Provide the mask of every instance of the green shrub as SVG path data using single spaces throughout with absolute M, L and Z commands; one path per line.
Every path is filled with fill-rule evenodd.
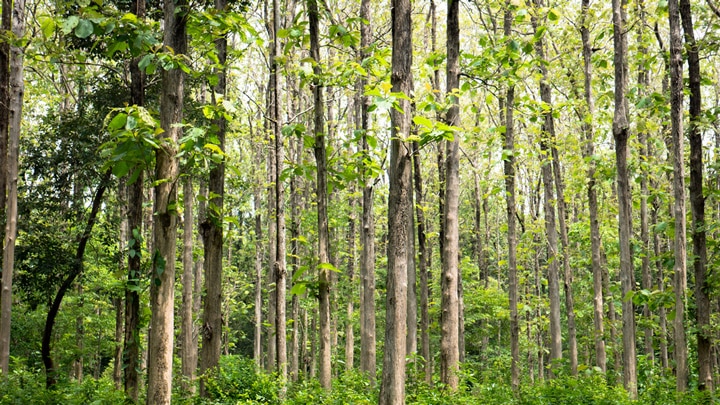
M 243 403 L 276 404 L 280 403 L 278 395 L 280 386 L 276 378 L 268 374 L 256 372 L 253 360 L 240 356 L 221 356 L 219 367 L 216 373 L 208 378 L 206 385 L 208 398 L 215 403 L 226 403 L 230 404 Z

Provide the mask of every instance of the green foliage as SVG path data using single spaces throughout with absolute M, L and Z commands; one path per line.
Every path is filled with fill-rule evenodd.
M 250 403 L 279 404 L 278 394 L 280 386 L 275 377 L 267 374 L 255 372 L 255 363 L 251 359 L 240 356 L 223 356 L 220 360 L 219 369 L 215 374 L 209 377 L 206 386 L 208 397 L 214 403 Z

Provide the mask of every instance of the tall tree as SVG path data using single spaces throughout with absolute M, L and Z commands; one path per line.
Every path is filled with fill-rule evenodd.
M 441 287 L 442 291 L 441 342 L 441 380 L 451 390 L 457 390 L 459 381 L 459 300 L 458 296 L 459 272 L 459 144 L 460 134 L 455 132 L 453 140 L 446 143 L 445 172 L 446 170 L 445 199 L 443 222 L 445 228 L 442 255 L 442 272 Z M 446 122 L 452 126 L 458 126 L 460 122 L 459 113 L 459 27 L 459 0 L 448 0 L 447 27 L 447 94 L 452 103 L 447 113 Z
M 155 405 L 162 404 L 169 404 L 171 400 L 174 327 L 175 257 L 177 230 L 177 216 L 174 208 L 177 198 L 178 160 L 176 156 L 176 145 L 182 130 L 178 124 L 182 123 L 184 95 L 184 74 L 178 66 L 161 72 L 162 82 L 160 97 L 160 125 L 164 129 L 159 143 L 161 147 L 156 152 L 154 199 L 154 214 L 156 218 L 153 231 L 152 271 L 150 296 L 151 308 L 150 330 L 148 340 L 148 372 L 147 403 Z M 178 56 L 185 55 L 187 46 L 186 21 L 189 5 L 183 0 L 164 3 L 164 49 Z
M 558 235 L 555 216 L 555 209 L 557 202 L 553 188 L 554 186 L 552 153 L 550 149 L 555 136 L 554 118 L 552 112 L 552 101 L 550 85 L 548 81 L 543 35 L 541 34 L 535 44 L 535 49 L 539 64 L 538 69 L 541 75 L 540 84 L 540 96 L 545 107 L 542 114 L 543 118 L 542 129 L 540 140 L 540 147 L 545 160 L 542 165 L 542 179 L 544 191 L 544 208 L 547 245 L 547 267 L 548 291 L 550 306 L 549 318 L 550 324 L 550 361 L 553 363 L 562 358 L 562 334 L 560 322 L 560 306 L 558 248 Z M 535 0 L 536 12 L 540 12 L 544 6 L 544 0 Z M 539 31 L 537 17 L 533 16 L 532 21 L 537 36 Z M 551 364 L 551 370 L 557 365 Z
M 193 202 L 194 195 L 192 177 L 187 173 L 183 183 L 183 248 L 182 261 L 183 271 L 182 275 L 181 332 L 181 370 L 183 378 L 182 384 L 184 390 L 194 394 L 195 390 L 195 373 L 198 358 L 197 347 L 193 338 L 194 320 L 193 304 L 194 276 L 193 247 L 193 231 L 194 227 Z
M 688 380 L 687 351 L 684 321 L 685 315 L 686 265 L 686 237 L 684 159 L 683 108 L 683 50 L 680 13 L 678 0 L 668 0 L 668 6 L 670 33 L 670 75 L 671 135 L 673 170 L 673 182 L 674 200 L 673 213 L 675 220 L 674 258 L 674 273 L 675 309 L 674 330 L 676 373 L 676 389 L 681 392 L 687 390 Z
M 411 128 L 411 106 L 408 99 L 400 98 L 398 102 L 400 108 L 391 110 L 391 123 L 392 121 L 389 167 L 388 224 L 387 254 L 388 258 L 386 312 L 385 343 L 379 403 L 383 405 L 396 405 L 403 404 L 405 400 L 405 372 L 407 309 L 407 269 L 408 225 L 410 210 L 411 175 L 410 144 L 404 140 L 409 137 Z M 412 29 L 410 0 L 392 0 L 392 91 L 409 96 L 412 84 Z
M 364 167 L 361 178 L 363 183 L 362 196 L 362 211 L 360 241 L 362 247 L 360 257 L 360 269 L 362 286 L 361 327 L 361 359 L 360 366 L 362 371 L 367 374 L 371 381 L 375 382 L 376 369 L 375 290 L 375 224 L 373 214 L 373 201 L 374 195 L 373 180 L 370 175 L 369 167 Z M 358 91 L 361 95 L 360 128 L 362 135 L 361 143 L 365 162 L 369 162 L 370 152 L 368 137 L 369 123 L 368 111 L 371 99 L 363 93 L 367 81 L 364 77 L 359 80 Z M 371 37 L 371 7 L 370 0 L 361 0 L 360 11 L 360 17 L 364 22 L 361 27 L 360 59 L 365 60 L 369 55 L 369 49 Z
M 628 101 L 626 96 L 628 81 L 627 52 L 627 33 L 625 29 L 627 0 L 612 0 L 613 22 L 615 105 L 612 130 L 615 142 L 615 146 L 617 173 L 617 188 L 619 211 L 620 274 L 622 295 L 623 339 L 623 379 L 625 388 L 634 400 L 637 396 L 637 384 L 634 305 L 630 296 L 635 284 L 632 257 L 631 237 L 632 229 L 630 180 L 628 172 L 629 139 L 629 120 Z
M 139 394 L 139 378 L 138 374 L 140 349 L 140 282 L 142 271 L 141 265 L 143 214 L 144 188 L 144 170 L 140 170 L 134 183 L 128 183 L 128 207 L 127 214 L 128 238 L 128 273 L 125 291 L 125 325 L 123 349 L 124 387 L 126 395 L 137 403 Z M 130 104 L 141 107 L 145 102 L 145 73 L 139 68 L 140 56 L 130 60 Z M 132 11 L 141 21 L 145 16 L 146 0 L 135 0 L 132 4 Z
M 420 354 L 424 361 L 423 371 L 425 382 L 429 384 L 432 382 L 432 358 L 430 352 L 430 337 L 429 292 L 429 275 L 428 262 L 430 253 L 427 246 L 427 240 L 425 228 L 425 217 L 423 205 L 423 183 L 420 160 L 421 162 L 419 143 L 414 141 L 412 145 L 413 169 L 413 182 L 415 193 L 415 210 L 417 226 L 418 244 L 418 270 L 420 274 L 420 282 L 419 286 L 420 292 Z
M 327 153 L 325 137 L 325 128 L 322 74 L 320 63 L 319 24 L 319 16 L 317 0 L 307 0 L 310 38 L 310 56 L 316 62 L 313 66 L 315 77 L 313 85 L 314 111 L 314 154 L 317 168 L 316 193 L 318 218 L 319 300 L 320 335 L 319 372 L 320 383 L 326 390 L 331 388 L 331 356 L 330 333 L 330 285 L 329 238 L 327 204 L 328 197 L 327 182 Z
M 24 90 L 23 73 L 23 48 L 17 44 L 2 45 L 0 52 L 0 68 L 3 72 L 0 76 L 0 87 L 4 88 L 0 93 L 4 98 L 0 100 L 7 110 L 0 117 L 4 121 L 0 126 L 1 149 L 3 163 L 0 168 L 5 169 L 0 175 L 4 180 L 0 182 L 3 187 L 1 191 L 2 209 L 5 214 L 2 254 L 2 273 L 0 285 L 0 372 L 7 375 L 9 371 L 9 361 L 12 303 L 12 292 L 18 213 L 17 205 L 18 193 L 18 160 Z M 4 0 L 2 6 L 2 20 L 0 30 L 9 37 L 20 39 L 24 37 L 25 23 L 25 0 Z M 6 15 L 11 12 L 12 16 Z
M 223 244 L 224 239 L 223 230 L 225 178 L 225 161 L 214 164 L 210 170 L 208 184 L 210 199 L 208 214 L 200 226 L 204 244 L 205 292 L 203 303 L 202 347 L 200 355 L 201 361 L 201 373 L 205 375 L 217 367 L 220 356 L 222 336 L 222 304 Z M 227 33 L 222 32 L 215 40 L 215 50 L 219 67 L 215 73 L 217 80 L 211 99 L 215 105 L 221 105 L 227 91 L 226 65 L 227 53 Z M 224 114 L 219 113 L 213 121 L 213 127 L 217 128 L 216 133 L 220 150 L 224 151 L 227 126 L 227 121 Z M 227 0 L 215 0 L 215 10 L 219 13 L 227 12 Z M 206 395 L 204 378 L 200 382 L 200 395 Z
M 514 391 L 518 391 L 520 382 L 519 369 L 519 343 L 518 298 L 517 263 L 516 251 L 517 247 L 515 173 L 515 160 L 514 151 L 515 147 L 514 132 L 514 100 L 515 88 L 514 83 L 509 82 L 506 90 L 504 104 L 505 108 L 503 112 L 505 129 L 504 138 L 504 150 L 507 151 L 503 164 L 504 176 L 507 225 L 508 263 L 508 280 L 510 319 L 511 369 L 511 384 Z M 503 32 L 508 45 L 511 39 L 513 15 L 512 10 L 513 6 L 511 0 L 506 0 L 503 21 Z
M 690 96 L 689 113 L 690 119 L 688 135 L 690 146 L 690 180 L 689 191 L 693 225 L 692 229 L 693 251 L 692 261 L 695 275 L 695 300 L 696 304 L 698 372 L 699 390 L 713 390 L 710 325 L 710 300 L 708 295 L 709 287 L 707 281 L 707 256 L 705 214 L 705 198 L 703 194 L 703 153 L 701 123 L 702 106 L 701 95 L 701 79 L 699 49 L 694 33 L 690 0 L 680 0 L 679 5 L 687 53 Z
M 603 274 L 601 254 L 601 241 L 598 217 L 598 206 L 595 174 L 596 168 L 595 162 L 592 158 L 595 153 L 593 120 L 594 112 L 594 100 L 592 90 L 592 47 L 590 39 L 590 22 L 588 16 L 590 5 L 590 0 L 582 0 L 581 24 L 580 28 L 583 50 L 584 93 L 585 107 L 585 114 L 581 117 L 583 121 L 583 130 L 585 137 L 584 157 L 589 161 L 587 172 L 587 190 L 591 246 L 591 257 L 593 280 L 593 290 L 595 363 L 604 374 L 606 368 L 606 353 L 604 333 L 603 298 Z

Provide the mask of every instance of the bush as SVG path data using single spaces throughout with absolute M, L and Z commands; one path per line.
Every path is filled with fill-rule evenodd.
M 221 356 L 219 367 L 216 373 L 208 378 L 206 388 L 209 399 L 215 403 L 247 403 L 280 404 L 278 394 L 280 390 L 280 385 L 275 377 L 264 373 L 257 373 L 253 360 L 240 356 Z

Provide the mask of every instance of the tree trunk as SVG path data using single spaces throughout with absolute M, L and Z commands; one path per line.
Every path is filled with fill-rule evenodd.
M 407 312 L 407 269 L 408 223 L 410 215 L 411 172 L 410 145 L 402 140 L 410 136 L 410 101 L 402 98 L 399 102 L 402 113 L 394 108 L 391 113 L 392 128 L 389 163 L 388 231 L 387 254 L 388 258 L 386 312 L 385 344 L 383 360 L 382 377 L 379 400 L 379 405 L 396 405 L 403 404 L 405 400 L 405 371 Z M 412 39 L 411 8 L 409 0 L 392 0 L 392 91 L 410 95 L 412 83 Z
M 511 384 L 514 392 L 518 392 L 520 383 L 519 364 L 520 359 L 519 344 L 518 297 L 517 263 L 516 252 L 517 245 L 516 212 L 514 137 L 514 93 L 515 89 L 513 84 L 509 84 L 506 90 L 505 100 L 504 121 L 505 128 L 503 149 L 507 152 L 503 163 L 505 190 L 508 253 L 507 259 L 508 265 L 508 285 L 510 320 L 511 370 Z M 503 29 L 505 37 L 509 40 L 512 30 L 513 14 L 512 16 L 511 0 L 507 0 L 505 4 Z
M 444 242 L 442 252 L 442 274 L 441 285 L 442 293 L 441 312 L 441 381 L 452 391 L 457 390 L 459 382 L 459 300 L 458 296 L 459 268 L 459 142 L 460 134 L 456 133 L 453 140 L 446 143 L 445 172 L 446 170 L 445 204 L 443 213 L 444 235 Z M 459 88 L 459 0 L 448 0 L 447 29 L 447 94 L 452 103 L 447 113 L 446 122 L 452 126 L 460 125 L 459 112 L 459 102 L 457 92 Z
M 202 343 L 200 357 L 200 370 L 203 375 L 211 375 L 218 365 L 221 352 L 222 330 L 222 311 L 223 235 L 225 168 L 225 161 L 213 164 L 209 174 L 208 189 L 210 197 L 210 208 L 206 217 L 200 225 L 204 247 L 205 285 L 205 293 L 203 301 L 203 310 Z M 217 104 L 216 97 L 224 98 L 226 94 L 227 81 L 226 76 L 227 38 L 225 34 L 215 39 L 215 46 L 219 67 L 215 72 L 218 80 L 211 97 L 213 104 Z M 222 113 L 213 120 L 213 126 L 217 128 L 218 147 L 224 152 L 227 121 Z M 227 0 L 215 0 L 215 10 L 221 13 L 227 11 Z M 200 394 L 203 398 L 207 394 L 205 388 L 206 378 L 202 378 L 200 382 Z
M 348 251 L 347 258 L 347 275 L 350 288 L 347 295 L 345 335 L 345 367 L 348 372 L 354 368 L 354 323 L 353 316 L 354 310 L 355 276 L 355 253 L 356 225 L 355 212 L 356 200 L 354 196 L 355 192 L 355 187 L 350 185 L 350 194 L 348 222 L 347 247 Z
M 313 89 L 314 105 L 314 152 L 317 168 L 316 196 L 317 196 L 319 260 L 319 308 L 320 330 L 319 376 L 321 387 L 329 390 L 331 386 L 331 358 L 330 331 L 330 272 L 328 268 L 329 262 L 329 239 L 327 205 L 328 194 L 327 185 L 327 157 L 325 135 L 323 84 L 320 79 L 321 74 L 319 44 L 319 17 L 317 0 L 307 0 L 310 38 L 310 50 L 311 58 L 317 62 L 313 68 L 315 76 Z
M 376 373 L 376 341 L 375 318 L 375 245 L 373 206 L 373 180 L 369 175 L 368 167 L 364 167 L 361 178 L 363 183 L 362 200 L 362 211 L 360 241 L 361 246 L 360 267 L 362 287 L 361 308 L 361 371 L 367 374 L 371 382 L 375 383 Z M 370 0 L 362 0 L 360 7 L 360 18 L 368 22 L 361 26 L 361 59 L 365 59 L 369 56 L 368 49 L 371 39 L 371 27 L 369 22 L 371 18 L 371 9 Z M 370 152 L 368 141 L 368 110 L 370 103 L 370 98 L 363 94 L 367 80 L 362 77 L 358 90 L 361 94 L 362 103 L 360 107 L 361 111 L 362 150 L 368 159 Z
M 148 344 L 148 376 L 147 403 L 152 405 L 169 404 L 171 400 L 174 327 L 174 291 L 177 224 L 177 215 L 173 207 L 177 198 L 178 161 L 176 154 L 176 145 L 182 130 L 178 125 L 183 121 L 183 101 L 184 73 L 178 68 L 163 71 L 160 99 L 160 117 L 161 127 L 165 130 L 160 139 L 161 148 L 156 151 L 155 178 L 164 181 L 154 187 L 154 215 L 157 219 L 153 231 L 152 269 L 150 298 L 151 304 L 151 314 Z M 165 24 L 164 45 L 180 56 L 186 52 L 186 23 L 187 3 L 183 0 L 176 2 L 165 2 L 164 7 Z
M 15 249 L 17 230 L 18 210 L 17 206 L 18 192 L 18 167 L 19 149 L 24 91 L 23 70 L 23 48 L 16 46 L 10 46 L 9 53 L 9 60 L 8 99 L 0 101 L 8 103 L 7 133 L 0 134 L 0 138 L 7 138 L 7 160 L 3 167 L 7 170 L 0 175 L 5 178 L 4 187 L 0 192 L 4 197 L 7 190 L 4 208 L 6 215 L 5 219 L 2 271 L 0 290 L 0 370 L 5 376 L 9 373 L 12 291 Z M 11 33 L 14 38 L 23 38 L 25 29 L 25 0 L 14 0 L 11 4 L 3 0 L 3 9 L 12 4 L 12 12 Z M 6 158 L 3 154 L 2 161 Z M 3 11 L 3 20 L 5 16 Z
M 418 142 L 412 142 L 413 171 L 413 182 L 415 194 L 415 211 L 417 227 L 418 243 L 418 266 L 420 277 L 420 354 L 424 362 L 424 380 L 427 384 L 431 384 L 432 380 L 432 358 L 430 352 L 430 339 L 429 330 L 430 326 L 429 309 L 429 285 L 428 254 L 425 226 L 425 220 L 423 204 L 423 190 L 419 146 Z
M 606 355 L 603 308 L 604 304 L 603 289 L 603 274 L 601 252 L 601 240 L 598 217 L 598 208 L 595 173 L 596 165 L 592 158 L 595 153 L 594 146 L 594 129 L 593 125 L 594 109 L 594 100 L 592 92 L 592 49 L 588 16 L 590 0 L 582 0 L 581 33 L 583 48 L 584 88 L 584 97 L 586 105 L 585 116 L 583 116 L 583 130 L 585 138 L 584 158 L 588 160 L 587 179 L 587 186 L 588 206 L 590 225 L 591 257 L 593 280 L 593 291 L 595 362 L 602 372 L 605 373 L 607 360 Z
M 628 140 L 629 134 L 627 90 L 628 75 L 627 60 L 627 34 L 625 30 L 626 12 L 626 0 L 613 0 L 613 25 L 615 80 L 615 106 L 613 124 L 613 134 L 615 141 L 619 214 L 620 272 L 622 294 L 623 340 L 623 382 L 632 399 L 637 399 L 637 386 L 634 307 L 630 294 L 634 291 L 634 273 L 632 259 L 631 235 L 632 231 L 631 200 L 630 182 L 627 165 L 629 151 Z
M 688 382 L 687 348 L 684 322 L 686 279 L 686 228 L 684 162 L 683 107 L 683 63 L 680 13 L 677 0 L 669 0 L 668 5 L 670 32 L 670 42 L 671 124 L 674 202 L 673 215 L 675 217 L 674 264 L 675 313 L 674 330 L 676 373 L 676 390 L 682 392 L 687 390 Z
M 197 350 L 193 345 L 193 330 L 194 324 L 193 301 L 194 272 L 193 251 L 193 231 L 194 227 L 193 208 L 193 199 L 194 195 L 192 178 L 188 173 L 183 182 L 183 250 L 182 263 L 183 267 L 182 282 L 181 341 L 181 356 L 182 386 L 184 391 L 194 394 L 195 390 L 195 371 L 197 367 L 197 353 L 193 353 L 193 349 Z
M 694 35 L 691 6 L 689 0 L 680 0 L 679 4 L 688 58 L 690 98 L 690 126 L 688 134 L 690 146 L 690 184 L 689 188 L 693 225 L 692 229 L 693 249 L 693 264 L 695 276 L 695 299 L 696 303 L 698 368 L 698 389 L 703 390 L 713 390 L 711 354 L 710 313 L 709 287 L 707 283 L 707 253 L 705 223 L 705 199 L 703 195 L 703 158 L 702 133 L 699 127 L 701 119 L 701 79 L 699 53 L 699 48 Z
M 294 175 L 290 180 L 291 218 L 290 232 L 291 248 L 291 266 L 293 274 L 291 281 L 299 269 L 300 245 L 299 243 L 300 227 L 300 200 L 301 196 L 298 190 L 298 178 Z M 297 381 L 299 377 L 300 361 L 300 330 L 301 325 L 300 314 L 300 304 L 298 294 L 292 294 L 292 317 L 293 321 L 292 338 L 292 355 L 290 361 L 290 377 L 293 382 Z M 295 145 L 295 162 L 301 162 L 303 146 L 302 140 L 296 140 Z
M 99 212 L 102 203 L 102 199 L 108 185 L 111 175 L 111 171 L 107 171 L 100 180 L 94 195 L 91 208 L 84 231 L 79 240 L 75 256 L 75 262 L 70 272 L 64 280 L 54 298 L 49 308 L 45 323 L 41 346 L 41 356 L 45 367 L 46 375 L 46 387 L 49 388 L 53 387 L 57 381 L 55 366 L 51 354 L 51 343 L 53 335 L 54 324 L 63 299 L 68 290 L 70 289 L 78 275 L 82 273 L 83 268 L 84 254 Z
M 542 35 L 535 43 L 535 50 L 539 62 L 538 69 L 542 76 L 540 83 L 540 94 L 542 102 L 547 108 L 542 111 L 543 120 L 540 142 L 541 153 L 546 160 L 542 164 L 542 178 L 544 189 L 544 207 L 547 244 L 547 266 L 548 288 L 550 308 L 549 318 L 550 324 L 550 348 L 551 376 L 553 375 L 552 370 L 558 367 L 557 361 L 562 358 L 562 334 L 560 322 L 560 302 L 558 258 L 558 234 L 556 226 L 555 209 L 557 202 L 554 190 L 552 153 L 550 149 L 555 137 L 554 120 L 552 114 L 552 101 L 551 92 L 545 60 L 544 41 Z M 540 0 L 535 0 L 535 5 L 538 10 L 544 7 L 544 2 Z M 532 20 L 534 29 L 537 33 L 538 27 L 538 21 L 534 16 Z

